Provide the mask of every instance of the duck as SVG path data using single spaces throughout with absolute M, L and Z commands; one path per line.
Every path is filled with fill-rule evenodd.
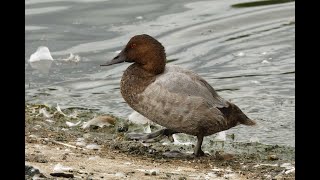
M 123 73 L 120 84 L 120 89 L 122 97 L 131 108 L 150 120 L 164 128 L 156 132 L 145 135 L 137 135 L 132 137 L 132 139 L 150 139 L 160 136 L 170 136 L 176 133 L 183 133 L 195 136 L 197 137 L 197 142 L 194 148 L 193 154 L 197 157 L 206 155 L 201 148 L 204 137 L 232 128 L 240 124 L 250 126 L 256 125 L 256 121 L 249 118 L 242 112 L 238 106 L 222 98 L 206 80 L 191 70 L 185 69 L 176 65 L 168 65 L 164 46 L 152 36 L 145 34 L 140 34 L 132 37 L 126 45 L 116 57 L 100 66 L 109 66 L 126 62 L 131 64 Z

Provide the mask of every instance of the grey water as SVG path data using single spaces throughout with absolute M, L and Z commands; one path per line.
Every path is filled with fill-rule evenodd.
M 148 34 L 156 38 L 165 46 L 168 60 L 170 64 L 175 64 L 194 71 L 206 79 L 218 92 L 222 97 L 236 104 L 251 118 L 257 121 L 258 127 L 238 126 L 227 131 L 228 135 L 234 133 L 237 140 L 247 142 L 252 137 L 258 138 L 261 143 L 285 145 L 295 147 L 295 2 L 291 1 L 284 3 L 270 3 L 246 6 L 240 3 L 253 2 L 244 0 L 210 0 L 205 1 L 187 0 L 137 0 L 133 1 L 125 0 L 25 0 L 25 102 L 40 103 L 52 105 L 59 104 L 60 108 L 81 107 L 93 109 L 125 118 L 133 111 L 122 98 L 119 89 L 119 83 L 123 72 L 130 64 L 123 64 L 106 67 L 100 67 L 99 65 L 113 58 L 125 45 L 131 37 L 137 34 Z M 54 62 L 48 74 L 43 74 L 31 68 L 28 62 L 29 57 L 40 46 L 47 46 L 50 50 L 53 58 L 68 57 L 70 53 L 78 54 L 82 59 L 78 64 L 70 63 Z

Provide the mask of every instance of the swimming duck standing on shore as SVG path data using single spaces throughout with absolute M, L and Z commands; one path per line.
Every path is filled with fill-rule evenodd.
M 237 125 L 242 124 L 251 126 L 256 124 L 253 120 L 249 119 L 236 105 L 221 98 L 211 86 L 202 78 L 194 72 L 172 65 L 166 65 L 166 55 L 165 50 L 161 43 L 149 35 L 143 34 L 132 37 L 123 50 L 109 62 L 100 66 L 107 66 L 124 62 L 133 62 L 125 71 L 121 80 L 121 94 L 130 107 L 152 121 L 166 128 L 144 136 L 137 136 L 136 139 L 149 139 L 161 135 L 169 136 L 175 133 L 184 133 L 197 136 L 197 143 L 194 150 L 194 156 L 203 156 L 204 152 L 201 149 L 202 142 L 204 137 L 222 131 L 229 129 Z

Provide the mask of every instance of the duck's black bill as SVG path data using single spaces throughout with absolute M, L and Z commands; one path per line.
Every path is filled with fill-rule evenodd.
M 126 57 L 124 56 L 122 52 L 120 53 L 119 54 L 119 55 L 114 58 L 110 61 L 105 64 L 99 65 L 102 66 L 109 66 L 115 64 L 121 63 L 126 61 Z

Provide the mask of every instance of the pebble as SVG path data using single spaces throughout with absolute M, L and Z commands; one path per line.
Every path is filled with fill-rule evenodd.
M 86 129 L 90 127 L 90 126 L 103 128 L 105 126 L 109 127 L 110 126 L 114 126 L 116 123 L 116 119 L 110 116 L 106 115 L 100 115 L 102 116 L 98 116 L 85 123 L 82 127 L 84 129 Z
M 39 169 L 34 168 L 34 167 L 29 165 L 25 165 L 25 175 L 29 177 L 32 177 L 36 175 L 39 175 L 39 177 L 46 177 L 41 173 L 40 173 Z
M 65 173 L 50 173 L 51 176 L 56 177 L 61 177 L 70 178 L 74 178 L 74 175 L 73 174 Z
M 277 160 L 280 158 L 276 155 L 269 155 L 268 158 L 268 160 L 273 160 L 271 161 Z

